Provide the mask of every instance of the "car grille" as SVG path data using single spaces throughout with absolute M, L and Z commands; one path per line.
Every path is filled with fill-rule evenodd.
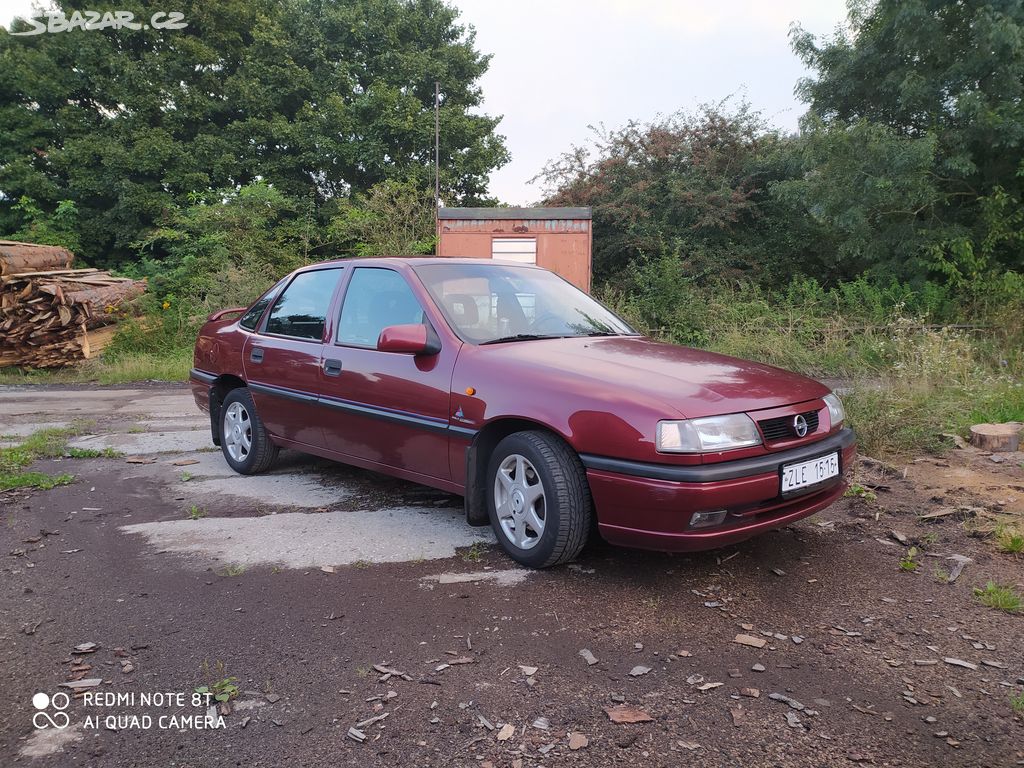
M 759 421 L 758 423 L 764 438 L 768 442 L 787 439 L 794 439 L 798 437 L 793 426 L 794 415 L 792 415 Z M 819 420 L 818 411 L 809 411 L 801 414 L 807 422 L 808 427 L 807 436 L 817 431 Z

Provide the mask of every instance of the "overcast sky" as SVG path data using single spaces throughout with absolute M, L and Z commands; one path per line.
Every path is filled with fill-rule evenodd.
M 615 128 L 634 118 L 643 120 L 736 95 L 744 97 L 774 125 L 793 130 L 804 107 L 793 95 L 794 84 L 806 72 L 790 49 L 787 34 L 791 22 L 797 21 L 815 34 L 830 33 L 845 17 L 845 0 L 516 0 L 515 4 L 493 0 L 453 0 L 462 13 L 462 21 L 477 28 L 477 49 L 493 54 L 490 69 L 482 80 L 486 112 L 505 116 L 498 129 L 506 137 L 513 161 L 492 175 L 491 192 L 507 204 L 530 204 L 538 199 L 542 190 L 527 183 L 546 163 L 573 144 L 587 141 L 589 123 Z M 33 0 L 0 0 L 0 25 L 8 25 L 13 17 L 30 12 Z M 175 10 L 173 0 L 168 0 L 166 11 Z

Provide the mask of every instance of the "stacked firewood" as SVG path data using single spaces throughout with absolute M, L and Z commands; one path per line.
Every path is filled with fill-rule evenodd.
M 92 268 L 72 269 L 72 252 L 62 248 L 0 240 L 0 367 L 52 368 L 68 365 L 94 356 L 110 343 L 116 330 L 115 324 L 124 314 L 127 304 L 144 292 L 145 282 L 111 276 L 108 272 Z

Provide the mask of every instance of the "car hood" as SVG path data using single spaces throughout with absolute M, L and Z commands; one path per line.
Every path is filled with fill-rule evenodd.
M 809 378 L 779 368 L 706 351 L 664 343 L 641 337 L 588 337 L 519 341 L 487 346 L 488 354 L 510 363 L 519 363 L 536 374 L 543 369 L 557 371 L 559 384 L 564 386 L 566 374 L 619 391 L 621 398 L 639 394 L 663 402 L 688 418 L 773 408 L 820 398 L 830 391 L 826 386 Z

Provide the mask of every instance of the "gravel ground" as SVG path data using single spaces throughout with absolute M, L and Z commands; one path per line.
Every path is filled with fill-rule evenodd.
M 217 454 L 195 449 L 190 434 L 205 428 L 180 386 L 0 390 L 0 435 L 73 418 L 94 419 L 94 442 L 131 449 L 125 458 L 41 461 L 37 470 L 75 473 L 75 483 L 48 491 L 0 494 L 0 765 L 153 766 L 394 765 L 504 767 L 609 765 L 803 766 L 999 766 L 1024 764 L 1024 721 L 1013 713 L 1010 697 L 1024 695 L 1024 619 L 984 608 L 972 594 L 989 580 L 1024 588 L 1024 559 L 998 553 L 990 539 L 967 532 L 994 511 L 1016 514 L 1024 494 L 1023 455 L 998 463 L 970 449 L 892 467 L 862 465 L 859 480 L 876 488 L 877 499 L 851 498 L 797 525 L 718 552 L 676 557 L 593 545 L 572 566 L 544 572 L 524 572 L 501 555 L 487 531 L 464 526 L 455 497 L 361 471 L 288 454 L 265 486 L 227 474 Z M 235 677 L 239 693 L 220 714 L 193 691 Z M 63 692 L 62 684 L 97 678 L 100 684 L 37 711 L 32 696 Z M 67 716 L 68 728 L 34 728 L 37 713 Z M 902 572 L 898 563 L 912 544 L 919 548 L 917 572 Z M 953 584 L 937 577 L 955 568 L 954 554 L 971 559 Z

